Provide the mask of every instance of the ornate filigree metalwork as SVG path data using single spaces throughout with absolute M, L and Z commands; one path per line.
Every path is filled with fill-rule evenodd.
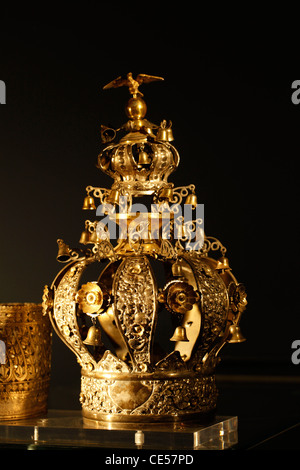
M 44 312 L 49 314 L 55 330 L 68 347 L 75 353 L 82 370 L 82 376 L 80 400 L 85 418 L 104 421 L 148 421 L 175 420 L 198 417 L 215 411 L 217 395 L 214 373 L 220 350 L 228 341 L 237 342 L 243 339 L 239 329 L 239 322 L 247 302 L 244 288 L 233 275 L 225 254 L 227 250 L 218 239 L 204 235 L 203 218 L 199 212 L 194 184 L 176 187 L 167 180 L 179 163 L 179 154 L 171 142 L 173 138 L 171 123 L 163 120 L 159 127 L 145 119 L 147 107 L 138 88 L 141 83 L 158 78 L 141 74 L 135 80 L 129 73 L 126 78 L 119 77 L 104 88 L 109 88 L 126 85 L 133 95 L 125 109 L 129 120 L 117 130 L 102 126 L 101 133 L 105 146 L 98 158 L 98 167 L 114 179 L 110 189 L 87 186 L 83 210 L 95 210 L 98 199 L 97 220 L 87 220 L 79 243 L 84 247 L 73 251 L 64 242 L 60 242 L 59 261 L 70 261 L 57 276 L 51 287 L 45 289 L 43 300 Z M 80 284 L 83 274 L 87 275 L 90 264 L 99 267 L 99 278 Z M 136 199 L 145 196 L 150 197 L 151 211 L 136 210 Z M 114 236 L 114 227 L 118 227 L 118 236 Z
M 23 304 L 0 304 L 0 337 L 6 347 L 6 357 L 4 362 L 0 364 L 0 419 L 19 419 L 44 414 L 47 410 L 47 403 L 50 380 L 51 352 L 51 325 L 48 317 L 42 315 L 42 305 L 29 303 Z
M 156 321 L 156 293 L 155 282 L 151 267 L 146 257 L 142 256 L 137 257 L 133 256 L 125 259 L 118 268 L 114 278 L 113 293 L 115 300 L 115 314 L 119 329 L 123 334 L 130 355 L 134 366 L 134 370 L 146 371 L 151 370 L 151 352 L 153 337 L 153 332 Z

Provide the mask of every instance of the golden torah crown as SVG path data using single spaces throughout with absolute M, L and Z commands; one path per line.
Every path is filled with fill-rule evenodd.
M 104 89 L 127 85 L 132 96 L 126 106 L 127 122 L 116 130 L 102 126 L 101 131 L 104 147 L 98 158 L 98 167 L 113 178 L 112 186 L 108 188 L 87 186 L 83 207 L 87 211 L 97 209 L 97 218 L 87 219 L 80 240 L 80 247 L 72 249 L 59 238 L 59 261 L 66 263 L 44 295 L 44 311 L 49 314 L 54 330 L 67 346 L 74 352 L 81 367 L 81 390 L 80 399 L 84 420 L 122 423 L 176 421 L 206 417 L 215 413 L 217 401 L 215 370 L 222 347 L 228 342 L 239 342 L 244 340 L 239 327 L 240 320 L 247 303 L 244 286 L 236 280 L 226 256 L 226 249 L 218 239 L 204 234 L 203 219 L 197 199 L 194 184 L 178 187 L 167 180 L 179 164 L 179 153 L 172 144 L 173 138 L 170 122 L 163 120 L 158 126 L 145 119 L 147 107 L 137 88 L 143 83 L 163 79 L 142 74 L 133 79 L 130 73 L 124 78 L 120 77 L 104 87 Z M 136 205 L 144 201 L 145 211 Z

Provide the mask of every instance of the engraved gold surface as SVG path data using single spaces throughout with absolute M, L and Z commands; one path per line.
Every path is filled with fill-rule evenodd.
M 19 419 L 44 414 L 47 410 L 47 403 L 50 378 L 51 354 L 51 326 L 48 316 L 42 316 L 42 305 L 29 303 L 18 303 L 14 304 L 0 304 L 0 339 L 6 344 L 6 362 L 0 365 L 0 419 Z

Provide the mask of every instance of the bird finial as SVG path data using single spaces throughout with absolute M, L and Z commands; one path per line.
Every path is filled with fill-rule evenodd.
M 144 74 L 138 74 L 135 80 L 134 78 L 133 80 L 132 73 L 128 73 L 125 79 L 121 76 L 113 80 L 103 87 L 103 89 L 117 88 L 123 86 L 128 86 L 130 92 L 135 99 L 138 95 L 143 96 L 143 94 L 138 90 L 139 86 L 145 83 L 149 83 L 153 81 L 158 81 L 165 80 L 161 77 Z

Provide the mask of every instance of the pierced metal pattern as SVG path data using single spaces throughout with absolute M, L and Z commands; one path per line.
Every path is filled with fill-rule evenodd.
M 69 266 L 62 278 L 56 281 L 53 286 L 55 293 L 53 311 L 53 325 L 58 332 L 59 335 L 73 352 L 77 355 L 79 361 L 83 368 L 90 370 L 94 369 L 96 362 L 83 343 L 80 333 L 76 317 L 76 305 L 75 296 L 80 278 L 87 264 L 86 260 L 82 260 Z
M 148 371 L 151 363 L 151 352 L 153 332 L 155 326 L 156 316 L 156 305 L 155 284 L 154 279 L 150 265 L 146 257 L 139 256 L 137 257 L 130 257 L 124 260 L 119 267 L 116 274 L 113 289 L 115 300 L 115 313 L 119 328 L 123 334 L 131 356 L 135 370 Z
M 203 316 L 201 336 L 201 347 L 197 352 L 195 362 L 199 361 L 204 356 L 208 349 L 214 342 L 223 329 L 226 322 L 229 304 L 229 301 L 227 289 L 222 279 L 209 265 L 203 257 L 195 252 L 191 252 L 190 256 L 186 255 L 184 257 L 192 265 L 198 285 L 198 288 L 201 294 L 201 311 Z

